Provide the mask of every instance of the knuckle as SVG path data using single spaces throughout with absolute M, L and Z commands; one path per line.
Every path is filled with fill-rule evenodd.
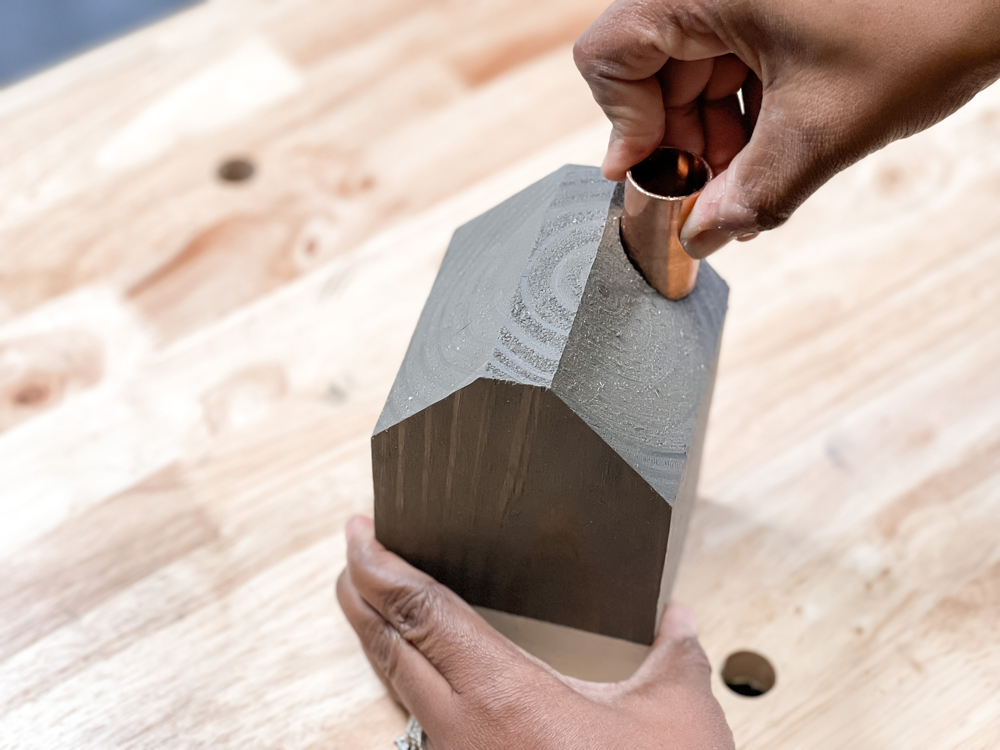
M 421 583 L 397 587 L 391 590 L 386 599 L 386 613 L 391 624 L 405 637 L 409 640 L 410 635 L 424 632 L 432 621 L 439 606 L 439 597 L 432 586 Z
M 367 632 L 363 634 L 363 640 L 367 647 L 368 653 L 378 669 L 390 682 L 394 680 L 399 662 L 401 645 L 399 632 L 381 620 L 374 620 L 367 626 Z
M 573 49 L 574 60 L 581 73 L 589 80 L 628 78 L 630 70 L 637 60 L 643 59 L 652 52 L 662 49 L 664 42 L 659 13 L 640 2 L 611 7 L 588 28 L 577 40 Z
M 770 201 L 754 205 L 751 209 L 751 215 L 754 225 L 761 230 L 769 230 L 777 228 L 786 222 L 790 217 L 794 209 L 784 205 L 784 201 Z
M 664 27 L 661 20 L 657 15 L 650 12 L 635 13 L 631 20 L 631 36 L 633 40 L 634 47 L 637 51 L 660 50 L 664 47 Z M 667 28 L 672 25 L 668 23 Z
M 757 170 L 749 171 L 743 176 L 741 193 L 746 196 L 745 202 L 737 213 L 742 215 L 741 223 L 749 230 L 758 231 L 771 230 L 785 223 L 793 213 L 799 202 L 793 201 L 788 190 L 777 181 L 773 171 Z
M 614 79 L 620 76 L 621 68 L 618 62 L 621 53 L 607 47 L 606 43 L 602 41 L 597 33 L 587 32 L 576 41 L 573 50 L 574 61 L 579 71 L 592 87 L 598 84 L 602 81 Z

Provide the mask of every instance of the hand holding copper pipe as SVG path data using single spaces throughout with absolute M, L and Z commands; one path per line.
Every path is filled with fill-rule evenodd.
M 695 286 L 699 261 L 690 257 L 684 249 L 679 238 L 680 231 L 702 189 L 712 177 L 712 170 L 703 158 L 692 153 L 674 148 L 660 148 L 627 172 L 624 195 L 624 207 L 621 223 L 622 240 L 627 253 L 649 284 L 668 299 L 678 300 L 687 296 Z
M 1000 2 L 993 0 L 912 3 L 863 0 L 751 0 L 616 0 L 577 42 L 574 52 L 577 64 L 613 126 L 603 171 L 607 180 L 622 180 L 627 169 L 665 144 L 704 155 L 715 174 L 682 227 L 684 246 L 693 257 L 705 258 L 729 241 L 779 226 L 810 195 L 837 172 L 892 141 L 921 131 L 958 109 L 1000 75 Z

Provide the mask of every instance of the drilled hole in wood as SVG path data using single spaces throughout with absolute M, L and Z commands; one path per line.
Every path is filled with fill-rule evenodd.
M 219 179 L 225 182 L 239 183 L 248 181 L 252 178 L 255 172 L 255 166 L 250 160 L 239 158 L 235 158 L 224 161 L 218 168 L 218 175 Z
M 773 667 L 767 659 L 761 655 L 750 651 L 739 651 L 730 655 L 726 660 L 722 670 L 722 678 L 726 685 L 734 692 L 740 695 L 751 697 L 763 695 L 773 688 L 776 680 L 776 675 Z

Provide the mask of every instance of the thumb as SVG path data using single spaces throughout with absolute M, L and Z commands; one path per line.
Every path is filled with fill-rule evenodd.
M 684 605 L 671 603 L 665 611 L 658 636 L 648 657 L 626 685 L 631 698 L 637 701 L 641 711 L 670 715 L 672 727 L 670 747 L 692 747 L 734 750 L 733 738 L 721 706 L 711 692 L 711 670 L 707 656 L 696 638 L 694 613 Z
M 654 684 L 680 684 L 710 693 L 711 668 L 707 656 L 697 640 L 695 615 L 692 610 L 684 604 L 671 603 L 665 611 L 658 635 L 648 656 L 630 680 L 636 686 L 650 686 Z
M 825 155 L 829 148 L 825 141 L 810 134 L 810 129 L 789 113 L 802 111 L 804 102 L 790 102 L 786 108 L 776 94 L 765 95 L 760 113 L 750 141 L 734 158 L 728 167 L 715 177 L 703 190 L 680 232 L 680 240 L 692 258 L 705 258 L 732 240 L 774 228 L 784 223 L 801 203 L 838 169 Z

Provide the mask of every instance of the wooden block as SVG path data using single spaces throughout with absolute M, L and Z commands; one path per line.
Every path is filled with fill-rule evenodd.
M 376 534 L 382 543 L 480 607 L 645 645 L 652 643 L 675 577 L 696 485 L 729 287 L 703 262 L 694 291 L 685 300 L 670 302 L 652 289 L 630 263 L 619 240 L 622 186 L 603 180 L 596 168 L 567 165 L 456 231 L 372 438 Z

